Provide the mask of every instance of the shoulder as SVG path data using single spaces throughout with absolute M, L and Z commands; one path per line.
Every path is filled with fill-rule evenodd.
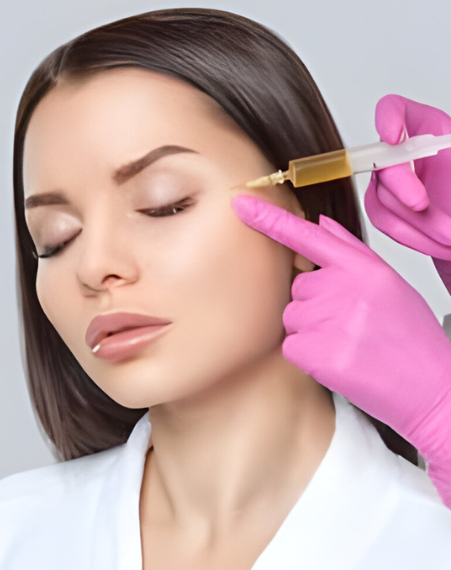
M 40 525 L 52 524 L 65 511 L 69 517 L 72 510 L 77 509 L 77 505 L 85 504 L 92 498 L 101 491 L 102 484 L 109 469 L 116 459 L 122 446 L 117 446 L 110 449 L 80 458 L 22 472 L 8 476 L 0 481 L 0 536 L 12 536 L 19 533 L 25 520 L 30 526 L 39 521 Z M 66 509 L 61 509 L 63 502 Z
M 8 476 L 0 480 L 0 505 L 15 499 L 26 497 L 30 498 L 35 497 L 49 499 L 59 494 L 81 489 L 80 485 L 92 483 L 97 479 L 102 477 L 109 466 L 116 458 L 122 446 L 118 446 L 107 450 L 72 460 L 30 470 Z
M 450 557 L 450 568 L 451 566 L 451 510 L 445 506 L 437 490 L 425 471 L 413 465 L 402 457 L 393 454 L 389 451 L 393 465 L 391 477 L 393 486 L 396 491 L 397 507 L 394 517 L 399 524 L 403 525 L 411 531 L 412 537 L 416 533 L 420 536 L 426 534 L 434 536 L 434 540 L 446 544 Z
M 374 474 L 374 479 L 383 483 L 380 490 L 385 491 L 390 489 L 391 493 L 395 493 L 399 502 L 403 504 L 408 504 L 417 502 L 424 506 L 437 506 L 451 518 L 451 511 L 444 506 L 439 494 L 426 472 L 388 449 L 374 426 L 364 414 L 341 396 L 340 401 L 342 421 L 345 417 L 348 438 L 352 436 L 355 441 L 354 456 L 358 455 L 365 465 L 360 467 L 367 469 L 369 473 Z
M 85 457 L 19 473 L 0 480 L 0 570 L 21 570 L 29 567 L 64 568 L 68 570 L 78 570 L 82 568 L 114 568 L 118 534 L 132 535 L 131 542 L 137 535 L 134 517 L 150 433 L 148 413 L 135 426 L 126 443 L 111 448 Z
M 372 522 L 372 539 L 368 548 L 363 551 L 359 568 L 367 570 L 378 570 L 382 568 L 410 568 L 415 569 L 432 568 L 436 570 L 448 570 L 451 566 L 451 511 L 443 503 L 436 489 L 425 472 L 387 449 L 388 458 L 384 465 L 387 469 L 389 484 L 385 494 L 381 498 L 381 504 L 376 516 Z
M 368 495 L 364 507 L 370 539 L 368 549 L 364 549 L 362 568 L 369 570 L 375 568 L 402 568 L 410 561 L 410 568 L 451 568 L 451 511 L 444 505 L 438 492 L 425 471 L 392 452 L 385 445 L 374 426 L 370 423 L 367 417 L 348 403 L 341 411 L 347 413 L 350 427 L 359 428 L 360 448 L 360 458 L 365 457 L 366 466 L 356 472 L 365 474 L 364 480 L 368 486 L 366 490 Z
M 24 499 L 40 501 L 47 501 L 58 500 L 63 496 L 76 495 L 97 488 L 111 471 L 112 465 L 121 461 L 135 465 L 141 464 L 144 460 L 150 436 L 151 428 L 147 412 L 135 425 L 126 443 L 111 448 L 94 454 L 44 467 L 34 469 L 11 475 L 0 480 L 0 516 L 5 505 Z
M 88 568 L 90 563 L 88 546 L 94 535 L 97 505 L 101 502 L 109 472 L 114 469 L 114 464 L 120 454 L 121 446 L 117 446 L 89 456 L 15 474 L 0 480 L 0 569 L 17 570 L 37 564 L 39 568 L 45 567 Z
M 308 539 L 302 551 L 311 551 L 312 568 L 328 568 L 333 559 L 335 569 L 371 570 L 407 568 L 418 569 L 424 568 L 451 569 L 451 511 L 444 506 L 438 493 L 425 472 L 394 453 L 387 448 L 373 425 L 364 414 L 345 399 L 334 394 L 334 401 L 336 409 L 336 432 L 322 466 L 318 485 L 312 487 L 310 515 L 303 529 Z M 328 551 L 323 551 L 322 538 L 328 536 Z

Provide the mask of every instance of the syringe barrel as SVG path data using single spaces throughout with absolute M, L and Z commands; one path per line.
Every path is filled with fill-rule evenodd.
M 392 145 L 385 142 L 380 142 L 353 148 L 347 149 L 350 162 L 354 173 L 367 172 L 380 169 L 399 164 L 406 163 L 421 157 L 434 156 L 440 148 L 444 148 L 440 144 L 441 137 L 436 137 L 431 134 L 414 136 L 397 145 Z
M 301 187 L 347 177 L 353 174 L 351 166 L 346 150 L 340 150 L 290 161 L 289 164 L 289 178 L 295 187 Z

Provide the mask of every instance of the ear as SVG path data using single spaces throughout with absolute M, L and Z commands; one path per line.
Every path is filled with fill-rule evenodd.
M 293 278 L 300 273 L 309 272 L 315 270 L 315 264 L 303 256 L 296 253 L 294 258 L 293 265 Z

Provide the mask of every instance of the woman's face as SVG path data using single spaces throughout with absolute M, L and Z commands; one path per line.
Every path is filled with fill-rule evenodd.
M 235 374 L 279 345 L 284 337 L 282 313 L 290 298 L 294 252 L 242 223 L 230 207 L 231 198 L 238 193 L 251 193 L 244 184 L 273 170 L 257 147 L 226 117 L 209 97 L 179 80 L 143 70 L 130 68 L 100 73 L 84 81 L 62 83 L 45 96 L 33 114 L 25 139 L 24 178 L 27 222 L 39 256 L 63 246 L 53 255 L 39 259 L 36 285 L 38 298 L 46 315 L 88 375 L 109 397 L 126 407 L 142 408 L 191 396 Z M 105 349 L 94 353 L 85 339 L 90 322 L 99 315 L 110 315 L 120 312 L 154 316 L 171 321 L 154 338 L 118 355 Z M 263 190 L 265 198 L 302 216 L 301 210 L 291 192 L 280 188 Z M 153 151 L 170 146 L 138 164 L 126 167 Z

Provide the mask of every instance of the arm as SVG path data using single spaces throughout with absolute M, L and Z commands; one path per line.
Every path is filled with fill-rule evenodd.
M 383 170 L 372 177 L 365 196 L 365 206 L 370 220 L 377 228 L 396 241 L 418 251 L 431 256 L 438 273 L 449 293 L 451 293 L 451 149 L 438 152 L 437 156 L 415 161 L 415 172 L 406 164 Z M 451 117 L 440 110 L 397 95 L 388 95 L 379 101 L 376 108 L 376 127 L 382 141 L 395 145 L 406 136 L 425 134 L 441 135 L 451 133 Z M 448 403 L 448 408 L 432 415 L 425 425 L 421 452 L 428 461 L 428 473 L 447 504 L 451 507 L 451 410 Z M 436 417 L 442 418 L 438 423 Z
M 276 240 L 322 267 L 318 270 L 297 275 L 292 284 L 292 300 L 284 311 L 283 322 L 287 332 L 282 348 L 285 357 L 329 389 L 342 394 L 363 410 L 391 427 L 415 446 L 430 464 L 430 474 L 447 505 L 451 506 L 451 345 L 432 311 L 422 297 L 399 275 L 372 250 L 332 219 L 321 215 L 319 227 L 263 200 L 248 196 L 237 196 L 232 201 L 233 209 L 246 224 Z

